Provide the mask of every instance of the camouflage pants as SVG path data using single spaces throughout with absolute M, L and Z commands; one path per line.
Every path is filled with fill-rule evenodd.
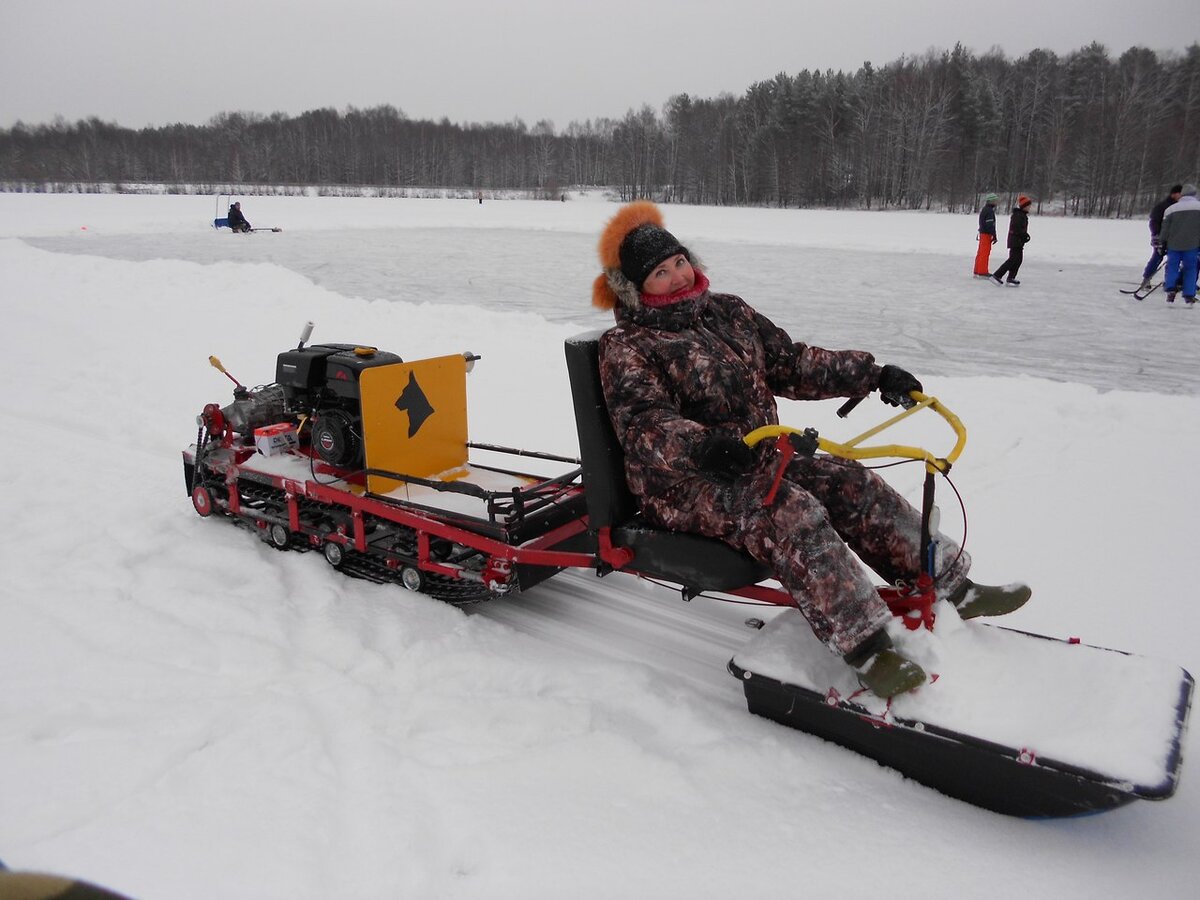
M 838 654 L 848 652 L 889 621 L 890 613 L 859 559 L 889 584 L 915 579 L 922 571 L 920 556 L 920 513 L 875 472 L 855 462 L 825 456 L 793 459 L 770 507 L 762 504 L 774 477 L 774 467 L 762 467 L 729 485 L 705 478 L 686 479 L 671 504 L 666 526 L 720 538 L 765 564 L 795 600 L 817 637 Z M 937 541 L 938 596 L 948 595 L 965 578 L 971 559 L 952 541 L 939 535 Z

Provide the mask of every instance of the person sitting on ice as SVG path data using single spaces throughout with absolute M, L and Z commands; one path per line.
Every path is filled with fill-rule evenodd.
M 920 513 L 874 472 L 854 461 L 827 456 L 792 458 L 771 506 L 763 505 L 776 474 L 777 461 L 767 441 L 751 450 L 741 438 L 756 427 L 778 423 L 776 395 L 798 400 L 864 396 L 876 390 L 893 406 L 922 385 L 911 373 L 895 365 L 878 366 L 870 352 L 848 350 L 834 351 L 792 341 L 788 334 L 734 295 L 711 291 L 708 277 L 694 255 L 663 227 L 662 212 L 650 201 L 636 201 L 623 207 L 604 228 L 598 248 L 603 272 L 593 283 L 593 305 L 614 311 L 617 324 L 600 337 L 600 376 L 609 413 L 625 457 L 626 477 L 646 519 L 661 527 L 720 539 L 766 565 L 790 594 L 817 636 L 857 671 L 862 684 L 878 696 L 889 697 L 923 685 L 925 672 L 892 646 L 886 627 L 892 615 L 855 554 L 889 583 L 912 582 L 920 575 Z M 955 605 L 963 618 L 1009 613 L 1024 604 L 1032 592 L 1025 585 L 976 586 L 967 577 L 971 557 L 949 539 L 938 535 L 935 592 Z
M 247 233 L 251 231 L 251 225 L 245 217 L 240 208 L 240 202 L 235 202 L 229 207 L 228 214 L 228 224 L 234 233 L 245 232 Z

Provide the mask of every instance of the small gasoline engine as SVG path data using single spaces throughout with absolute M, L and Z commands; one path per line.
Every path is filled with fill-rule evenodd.
M 209 361 L 235 383 L 234 402 L 224 407 L 208 403 L 197 422 L 208 430 L 210 438 L 229 439 L 236 433 L 248 444 L 254 443 L 256 429 L 290 422 L 297 427 L 297 439 L 302 442 L 310 441 L 315 453 L 329 465 L 344 469 L 358 469 L 364 465 L 360 377 L 369 368 L 403 362 L 398 355 L 369 346 L 350 344 L 317 344 L 305 346 L 314 326 L 311 322 L 306 325 L 297 348 L 278 353 L 275 383 L 248 390 L 225 370 L 218 359 L 211 357 Z

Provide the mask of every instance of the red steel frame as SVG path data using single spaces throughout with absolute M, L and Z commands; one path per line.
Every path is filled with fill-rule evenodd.
M 272 485 L 285 494 L 290 532 L 302 533 L 299 505 L 300 497 L 349 510 L 352 523 L 352 534 L 341 529 L 321 536 L 308 535 L 314 546 L 332 541 L 364 553 L 368 550 L 364 518 L 369 515 L 412 529 L 417 535 L 417 566 L 423 571 L 459 579 L 463 570 L 434 561 L 430 551 L 430 538 L 443 538 L 485 553 L 489 558 L 482 577 L 488 587 L 504 585 L 514 564 L 557 568 L 591 568 L 605 575 L 609 570 L 640 576 L 631 548 L 613 546 L 609 527 L 598 529 L 596 553 L 549 549 L 589 529 L 586 514 L 516 546 L 416 510 L 313 481 L 303 481 L 276 475 L 266 475 Z M 880 588 L 880 593 L 894 613 L 903 618 L 908 628 L 932 627 L 934 594 L 931 583 L 918 583 L 910 592 L 894 588 Z M 763 584 L 752 584 L 719 592 L 772 606 L 795 607 L 796 602 L 784 589 Z M 224 472 L 228 492 L 228 511 L 232 516 L 253 517 L 242 511 L 237 484 L 243 462 L 254 455 L 254 450 L 238 450 Z M 583 493 L 584 487 L 578 485 L 566 493 L 567 498 Z M 194 454 L 189 450 L 183 452 L 189 463 L 195 464 Z

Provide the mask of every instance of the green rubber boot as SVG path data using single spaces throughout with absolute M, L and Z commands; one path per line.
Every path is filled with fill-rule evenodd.
M 1019 582 L 1000 586 L 992 586 L 976 584 L 965 578 L 963 582 L 948 599 L 957 609 L 960 616 L 963 620 L 986 616 L 998 616 L 1010 613 L 1020 608 L 1030 599 L 1032 592 L 1029 586 Z
M 908 659 L 892 647 L 877 654 L 865 671 L 860 670 L 859 675 L 860 684 L 878 697 L 886 699 L 907 692 L 924 685 L 927 679 L 925 671 L 916 663 Z
M 886 699 L 912 690 L 926 683 L 926 672 L 917 664 L 895 650 L 886 631 L 881 629 L 843 657 L 846 662 L 857 670 L 860 684 L 876 696 Z

